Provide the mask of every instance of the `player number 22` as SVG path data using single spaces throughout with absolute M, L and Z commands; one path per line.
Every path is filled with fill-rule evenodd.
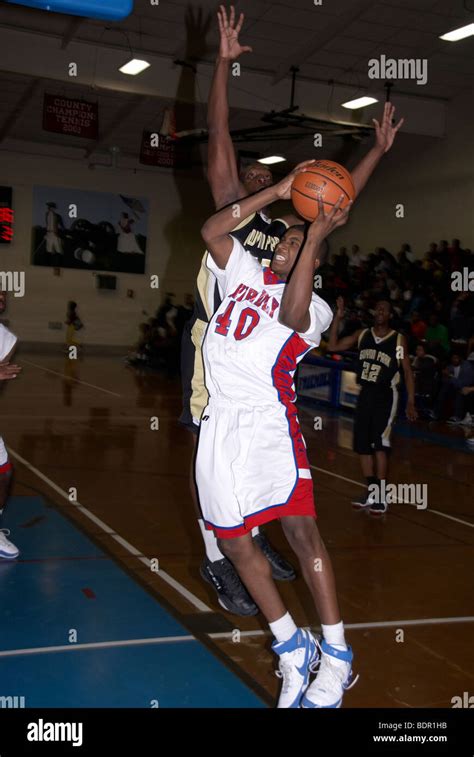
M 367 362 L 363 362 L 363 368 L 361 376 L 362 379 L 367 381 L 376 382 L 381 366 L 376 365 L 372 365 Z
M 260 316 L 258 312 L 251 308 L 247 307 L 241 313 L 234 331 L 234 339 L 241 340 L 249 336 L 259 322 Z M 216 318 L 216 325 L 215 332 L 223 336 L 227 336 L 231 325 L 231 315 L 235 305 L 235 301 L 232 301 L 221 315 Z

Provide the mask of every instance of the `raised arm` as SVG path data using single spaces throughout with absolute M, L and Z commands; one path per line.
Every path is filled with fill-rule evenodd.
M 376 143 L 368 152 L 352 172 L 352 177 L 356 192 L 356 196 L 361 192 L 383 155 L 391 148 L 396 134 L 404 122 L 403 117 L 394 127 L 392 124 L 395 108 L 391 103 L 387 102 L 384 107 L 383 115 L 381 125 L 376 119 L 372 119 L 375 126 Z
M 336 301 L 337 307 L 335 315 L 330 328 L 328 346 L 328 350 L 332 352 L 337 352 L 350 349 L 356 346 L 360 335 L 362 331 L 361 329 L 349 336 L 338 339 L 338 334 L 341 321 L 344 315 L 344 301 L 342 297 L 338 297 Z
M 309 309 L 312 299 L 314 275 L 316 269 L 319 265 L 319 252 L 321 243 L 335 228 L 346 223 L 351 203 L 342 211 L 338 211 L 344 196 L 341 196 L 338 201 L 326 216 L 322 200 L 319 197 L 319 214 L 309 228 L 304 244 L 297 258 L 296 263 L 286 284 L 279 313 L 278 320 L 286 326 L 299 333 L 306 332 L 310 327 L 310 316 Z
M 209 132 L 208 153 L 208 178 L 215 205 L 218 209 L 246 194 L 245 189 L 240 181 L 234 147 L 230 136 L 228 119 L 229 111 L 227 90 L 230 65 L 243 53 L 251 51 L 250 47 L 240 45 L 238 38 L 245 17 L 241 13 L 239 19 L 235 26 L 235 8 L 231 6 L 229 20 L 225 8 L 222 4 L 217 13 L 220 35 L 220 47 L 209 95 L 208 106 L 208 128 Z

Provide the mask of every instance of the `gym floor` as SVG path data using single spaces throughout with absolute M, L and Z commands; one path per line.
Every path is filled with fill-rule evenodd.
M 138 374 L 117 358 L 87 356 L 75 362 L 60 356 L 21 353 L 18 358 L 24 373 L 5 387 L 1 398 L 5 439 L 15 470 L 15 481 L 5 520 L 21 553 L 19 560 L 0 563 L 0 585 L 9 616 L 2 633 L 0 663 L 1 695 L 22 696 L 29 707 L 258 707 L 274 705 L 279 685 L 270 648 L 271 639 L 262 617 L 242 618 L 226 614 L 198 573 L 203 551 L 187 485 L 193 439 L 177 423 L 181 405 L 180 384 L 156 374 Z M 472 688 L 474 676 L 472 577 L 474 570 L 474 537 L 472 456 L 459 429 L 445 434 L 441 426 L 399 424 L 395 432 L 390 481 L 416 482 L 428 485 L 428 509 L 402 504 L 392 505 L 387 515 L 377 519 L 351 509 L 350 501 L 362 485 L 358 459 L 351 450 L 352 416 L 301 404 L 299 413 L 312 466 L 320 530 L 334 562 L 343 617 L 355 655 L 354 669 L 361 677 L 345 698 L 344 707 L 451 707 L 451 699 Z M 297 623 L 318 629 L 318 621 L 302 577 L 279 587 Z M 265 528 L 273 544 L 291 560 L 295 560 L 276 522 Z M 323 431 L 313 431 L 314 415 L 323 416 Z M 159 429 L 150 430 L 153 417 L 159 418 Z

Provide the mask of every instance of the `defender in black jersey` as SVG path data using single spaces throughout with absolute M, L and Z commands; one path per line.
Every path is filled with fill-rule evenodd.
M 359 330 L 352 335 L 338 340 L 337 335 L 341 319 L 344 314 L 344 301 L 338 297 L 336 314 L 331 327 L 328 347 L 330 351 L 342 351 L 357 347 L 359 352 L 357 374 L 361 389 L 357 403 L 354 425 L 354 451 L 360 455 L 362 470 L 367 481 L 367 487 L 377 485 L 380 492 L 380 483 L 386 479 L 392 426 L 397 410 L 400 373 L 403 369 L 408 396 L 406 413 L 409 420 L 415 420 L 417 416 L 414 404 L 414 379 L 409 360 L 407 344 L 404 335 L 390 328 L 392 309 L 390 301 L 381 300 L 376 304 L 373 328 Z M 367 491 L 366 495 L 353 501 L 354 508 L 368 508 L 372 514 L 383 514 L 387 509 L 387 503 Z
M 239 172 L 229 129 L 229 109 L 227 95 L 227 87 L 230 68 L 233 62 L 245 52 L 251 52 L 251 47 L 240 46 L 239 37 L 244 17 L 242 13 L 237 21 L 232 5 L 229 19 L 224 6 L 217 12 L 220 34 L 220 47 L 208 100 L 208 178 L 216 209 L 220 209 L 231 203 L 238 205 L 238 201 L 267 187 L 274 182 L 269 168 L 257 162 L 250 165 Z M 205 265 L 201 265 L 197 285 L 199 295 L 196 312 L 183 338 L 182 355 L 183 409 L 180 422 L 195 431 L 207 401 L 201 353 L 201 346 L 208 323 L 219 301 L 214 279 Z M 257 607 L 241 583 L 230 562 L 222 555 L 212 532 L 205 529 L 197 499 L 193 471 L 191 470 L 190 487 L 206 549 L 206 559 L 201 567 L 201 576 L 215 588 L 221 605 L 226 609 L 239 615 L 251 615 L 257 613 Z M 237 223 L 233 232 L 247 249 L 264 262 L 271 260 L 271 252 L 285 228 L 302 222 L 296 215 L 287 216 L 275 227 L 265 226 L 270 223 L 263 207 L 260 212 Z M 385 104 L 382 122 L 375 121 L 375 143 L 351 172 L 357 195 L 361 191 L 384 154 L 390 149 L 397 132 L 403 123 L 403 118 L 395 125 L 393 121 L 394 107 L 389 103 Z M 275 551 L 261 532 L 252 534 L 271 565 L 273 577 L 282 580 L 290 580 L 295 577 L 293 567 Z

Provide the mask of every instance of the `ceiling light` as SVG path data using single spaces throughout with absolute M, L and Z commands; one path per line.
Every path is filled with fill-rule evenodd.
M 363 96 L 342 104 L 342 107 L 349 109 L 356 109 L 361 108 L 379 101 L 375 98 L 367 96 Z
M 274 156 L 270 156 L 263 158 L 259 159 L 258 162 L 265 165 L 270 165 L 286 161 L 286 158 L 276 155 L 272 155 Z
M 441 36 L 440 35 L 440 39 L 448 41 L 458 41 L 467 37 L 474 35 L 474 22 L 467 25 L 454 30 L 447 33 Z
M 134 58 L 119 68 L 119 71 L 125 74 L 132 75 L 137 75 L 150 66 L 150 64 L 146 61 Z

